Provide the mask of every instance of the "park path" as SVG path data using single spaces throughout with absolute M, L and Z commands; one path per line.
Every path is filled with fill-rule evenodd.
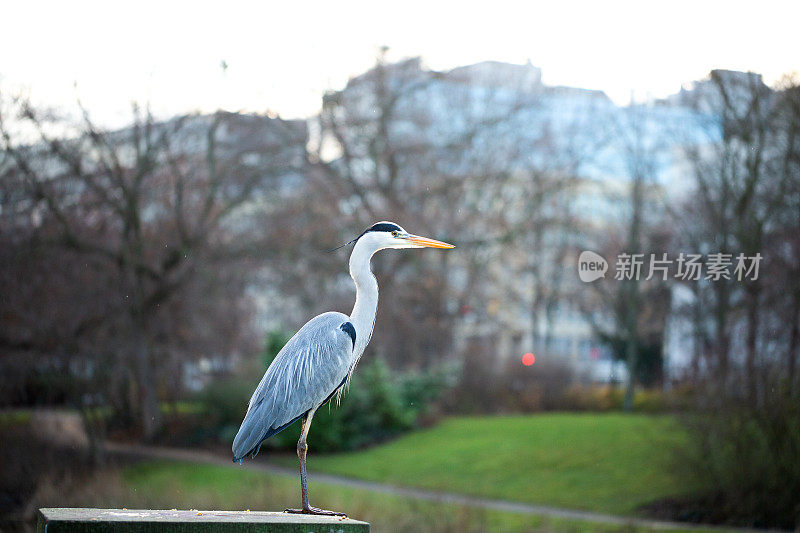
M 470 496 L 460 494 L 412 488 L 316 472 L 311 471 L 310 477 L 317 482 L 437 503 L 447 503 L 500 511 L 519 513 L 622 526 L 629 526 L 658 530 L 672 529 L 677 530 L 692 530 L 703 529 L 725 531 L 753 532 L 762 530 L 730 528 L 628 517 L 548 506 Z M 132 457 L 154 459 L 166 459 L 217 465 L 232 468 L 239 467 L 227 456 L 223 457 L 206 451 L 107 442 L 106 449 L 110 454 Z M 298 475 L 296 470 L 262 462 L 249 461 L 247 470 L 255 470 L 277 475 L 294 477 Z

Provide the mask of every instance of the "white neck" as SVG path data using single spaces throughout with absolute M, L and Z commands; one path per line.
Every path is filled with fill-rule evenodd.
M 356 340 L 354 350 L 354 356 L 357 360 L 364 351 L 371 337 L 377 310 L 378 298 L 378 286 L 377 281 L 370 269 L 370 261 L 373 254 L 381 248 L 374 245 L 370 239 L 361 238 L 356 243 L 350 257 L 349 264 L 349 270 L 356 286 L 356 301 L 350 317 L 356 331 Z

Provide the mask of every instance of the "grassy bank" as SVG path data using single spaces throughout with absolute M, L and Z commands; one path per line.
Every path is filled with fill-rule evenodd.
M 147 461 L 116 469 L 108 469 L 80 482 L 69 485 L 52 486 L 51 491 L 39 494 L 37 506 L 73 506 L 119 508 L 168 508 L 233 510 L 260 509 L 279 510 L 288 505 L 297 505 L 299 498 L 298 482 L 295 476 L 275 476 L 240 468 L 170 461 Z M 346 511 L 354 518 L 369 521 L 373 532 L 467 532 L 490 531 L 517 532 L 625 532 L 648 531 L 643 528 L 614 526 L 605 524 L 486 510 L 451 504 L 439 504 L 314 482 L 312 478 L 310 486 L 312 504 L 326 508 Z
M 430 429 L 413 433 L 392 442 L 363 451 L 331 455 L 314 455 L 313 450 L 313 425 L 309 440 L 311 454 L 309 460 L 310 470 L 396 484 L 502 499 L 619 514 L 633 514 L 640 505 L 671 495 L 688 493 L 690 488 L 681 486 L 673 473 L 672 450 L 685 436 L 671 418 L 665 416 L 610 414 L 580 414 L 570 413 L 527 416 L 475 417 L 451 418 Z M 286 457 L 277 461 L 288 466 L 295 462 Z
M 316 482 L 312 472 L 321 471 L 400 485 L 624 515 L 634 515 L 639 505 L 667 496 L 687 492 L 674 477 L 670 462 L 671 448 L 686 437 L 670 417 L 614 414 L 548 414 L 531 416 L 449 418 L 437 426 L 364 451 L 333 455 L 314 454 L 311 431 L 311 498 L 314 505 L 348 512 L 351 516 L 372 522 L 374 531 L 635 531 L 635 528 L 471 508 L 461 505 L 435 503 Z M 277 509 L 297 505 L 300 496 L 297 477 L 272 475 L 243 468 L 172 461 L 145 461 L 102 471 L 69 487 L 54 483 L 52 492 L 39 494 L 37 505 L 160 508 L 229 509 Z M 290 457 L 271 458 L 294 469 L 296 461 Z
M 332 455 L 314 454 L 311 432 L 311 496 L 313 505 L 345 511 L 352 516 L 372 522 L 374 531 L 631 531 L 635 529 L 593 523 L 479 509 L 453 504 L 444 505 L 316 482 L 312 473 L 321 471 L 399 485 L 623 515 L 635 515 L 639 505 L 674 494 L 685 494 L 689 488 L 680 486 L 670 464 L 671 448 L 687 437 L 670 417 L 608 414 L 549 414 L 530 416 L 448 418 L 436 427 L 412 433 L 386 444 L 358 452 Z M 272 475 L 244 468 L 173 461 L 145 461 L 102 470 L 88 477 L 57 478 L 43 485 L 34 498 L 34 507 L 51 506 L 224 509 L 279 509 L 299 503 L 299 488 L 296 476 Z M 296 469 L 296 460 L 288 456 L 270 459 Z

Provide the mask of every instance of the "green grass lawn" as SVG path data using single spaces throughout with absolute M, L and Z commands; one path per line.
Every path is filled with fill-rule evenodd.
M 548 414 L 528 416 L 450 418 L 437 426 L 364 451 L 326 456 L 313 454 L 313 428 L 311 433 L 310 480 L 311 504 L 341 511 L 371 523 L 373 531 L 466 531 L 607 532 L 638 531 L 634 528 L 471 508 L 453 504 L 439 504 L 321 483 L 314 479 L 313 471 L 322 471 L 396 484 L 617 514 L 634 514 L 637 505 L 668 495 L 688 492 L 679 485 L 670 468 L 670 448 L 685 437 L 670 417 L 614 414 Z M 37 506 L 95 506 L 99 507 L 278 510 L 299 504 L 299 483 L 296 475 L 274 475 L 241 467 L 169 461 L 147 461 L 101 472 L 73 487 L 53 486 L 51 494 L 42 494 Z M 294 468 L 296 461 L 286 457 L 272 459 Z
M 0 410 L 0 429 L 28 424 L 37 411 L 37 408 L 13 408 Z M 199 402 L 183 401 L 171 403 L 162 402 L 159 406 L 162 413 L 168 415 L 199 415 L 203 413 L 203 407 Z M 90 415 L 102 417 L 106 418 L 112 414 L 111 407 L 99 407 L 88 410 Z M 46 408 L 45 410 L 49 412 L 62 412 L 68 414 L 78 414 L 77 410 L 67 407 Z
M 296 506 L 299 502 L 299 484 L 296 476 L 278 476 L 236 468 L 169 461 L 148 461 L 126 467 L 114 477 L 97 479 L 97 491 L 90 486 L 70 495 L 78 505 L 97 505 L 102 507 L 255 510 L 279 510 L 286 506 Z M 311 504 L 326 508 L 346 511 L 350 516 L 370 522 L 372 532 L 436 531 L 441 532 L 499 531 L 508 532 L 635 532 L 643 529 L 471 508 L 462 505 L 429 503 L 407 498 L 319 483 L 310 481 Z
M 690 488 L 681 486 L 672 467 L 672 449 L 685 437 L 673 419 L 668 416 L 570 413 L 527 416 L 478 417 L 449 418 L 434 428 L 413 433 L 386 444 L 363 451 L 330 455 L 316 455 L 313 450 L 313 425 L 309 438 L 309 470 L 317 471 L 407 486 L 616 514 L 634 514 L 638 506 L 663 497 L 691 492 Z M 276 460 L 285 465 L 293 465 L 297 462 L 283 457 Z
M 32 412 L 32 409 L 9 409 L 7 410 L 0 410 L 0 428 L 7 426 L 11 426 L 27 424 L 30 420 Z

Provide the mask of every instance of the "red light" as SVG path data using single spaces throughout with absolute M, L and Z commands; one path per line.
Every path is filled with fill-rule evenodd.
M 532 366 L 535 362 L 535 357 L 533 353 L 525 353 L 522 357 L 522 361 L 523 365 L 528 366 Z

